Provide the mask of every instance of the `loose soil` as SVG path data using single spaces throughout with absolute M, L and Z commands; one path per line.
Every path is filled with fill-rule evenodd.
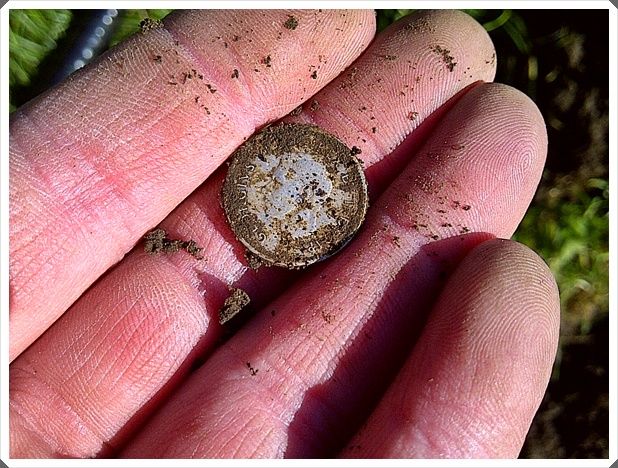
M 140 31 L 143 33 L 150 31 L 150 30 L 159 29 L 163 27 L 163 22 L 160 20 L 158 20 L 150 18 L 145 18 L 140 22 L 139 27 L 140 25 Z
M 287 19 L 283 25 L 286 29 L 292 30 L 296 29 L 299 23 L 297 19 L 293 15 L 289 15 Z
M 144 251 L 151 254 L 168 253 L 173 253 L 184 250 L 197 259 L 203 259 L 201 253 L 203 249 L 193 240 L 187 240 L 189 241 L 168 238 L 165 230 L 158 228 L 147 233 L 144 237 Z
M 250 303 L 250 298 L 246 292 L 239 288 L 234 288 L 230 290 L 230 296 L 225 301 L 219 313 L 219 323 L 223 325 L 234 317 Z
M 437 54 L 442 57 L 443 62 L 446 64 L 447 69 L 452 73 L 457 63 L 452 55 L 450 55 L 450 50 L 444 48 L 437 44 L 432 50 Z

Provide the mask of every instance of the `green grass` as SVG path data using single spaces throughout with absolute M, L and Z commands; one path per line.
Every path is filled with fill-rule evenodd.
M 39 63 L 51 52 L 56 48 L 56 41 L 64 32 L 71 21 L 72 13 L 68 10 L 10 10 L 9 19 L 9 83 L 11 87 L 17 85 L 29 85 Z
M 563 334 L 572 335 L 587 334 L 595 320 L 608 312 L 609 262 L 608 235 L 609 227 L 609 185 L 607 180 L 591 178 L 581 182 L 574 182 L 571 177 L 566 176 L 557 180 L 555 185 L 547 190 L 542 190 L 535 203 L 531 206 L 514 236 L 515 239 L 533 248 L 545 259 L 555 276 L 560 289 L 561 307 L 563 314 Z
M 10 10 L 9 17 L 9 80 L 10 96 L 9 111 L 13 111 L 15 107 L 12 101 L 12 90 L 17 86 L 30 86 L 32 77 L 36 74 L 37 68 L 43 59 L 49 54 L 55 50 L 58 38 L 62 36 L 69 25 L 73 14 L 68 10 Z

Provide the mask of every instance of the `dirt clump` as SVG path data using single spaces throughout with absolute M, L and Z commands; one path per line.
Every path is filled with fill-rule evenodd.
M 450 50 L 444 48 L 439 45 L 435 45 L 432 50 L 437 54 L 441 56 L 443 61 L 446 65 L 447 69 L 452 73 L 457 63 L 452 55 L 450 55 Z
M 243 289 L 237 288 L 232 288 L 230 291 L 230 295 L 226 298 L 222 307 L 219 313 L 219 323 L 222 325 L 230 320 L 246 307 L 250 302 L 250 297 Z
M 145 33 L 152 30 L 163 28 L 163 23 L 161 20 L 157 20 L 152 18 L 143 18 L 140 23 L 139 26 L 141 33 Z
M 298 22 L 297 18 L 291 15 L 288 15 L 288 19 L 284 22 L 283 26 L 287 29 L 291 30 L 295 30 L 298 26 L 299 22 Z
M 147 233 L 144 237 L 144 251 L 151 254 L 169 253 L 173 253 L 184 250 L 195 258 L 200 260 L 204 258 L 201 253 L 203 248 L 199 247 L 195 241 L 191 239 L 187 241 L 183 240 L 168 238 L 166 231 L 160 228 L 157 228 Z

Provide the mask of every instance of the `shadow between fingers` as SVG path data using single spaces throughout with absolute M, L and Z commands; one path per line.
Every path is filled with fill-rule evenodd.
M 332 458 L 343 448 L 375 408 L 409 355 L 422 331 L 429 312 L 437 299 L 447 279 L 471 249 L 494 236 L 487 233 L 472 233 L 428 243 L 400 269 L 368 320 L 364 322 L 354 338 L 346 346 L 336 368 L 328 380 L 307 390 L 300 406 L 288 428 L 288 442 L 284 458 Z

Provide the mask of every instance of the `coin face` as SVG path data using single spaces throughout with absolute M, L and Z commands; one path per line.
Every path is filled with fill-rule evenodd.
M 328 257 L 335 253 L 351 239 L 363 222 L 368 206 L 367 186 L 362 166 L 352 150 L 335 137 L 315 126 L 296 124 L 279 124 L 267 128 L 250 139 L 234 153 L 223 188 L 223 205 L 228 222 L 239 240 L 246 246 L 250 253 L 257 256 L 266 264 L 295 268 L 301 268 Z

